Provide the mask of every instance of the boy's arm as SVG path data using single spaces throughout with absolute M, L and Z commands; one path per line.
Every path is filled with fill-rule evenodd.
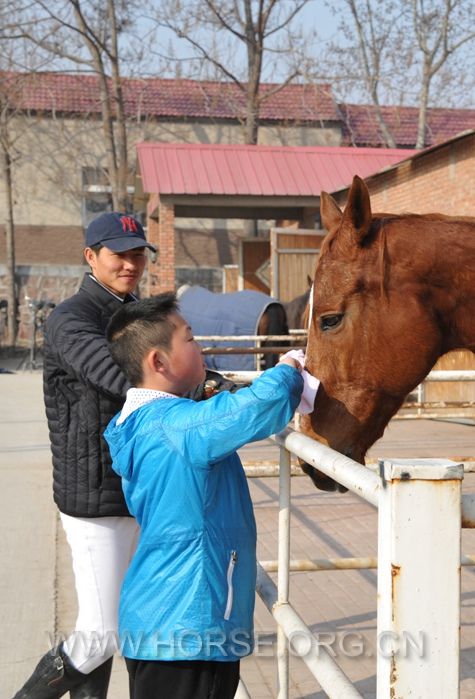
M 212 465 L 235 451 L 246 443 L 265 438 L 283 429 L 291 419 L 300 400 L 303 386 L 303 380 L 299 372 L 290 361 L 284 362 L 265 372 L 248 387 L 240 390 L 235 393 L 223 392 L 206 401 L 186 404 L 182 402 L 171 405 L 164 419 L 164 430 L 166 437 L 177 451 L 193 465 L 202 466 Z
M 227 391 L 234 392 L 240 389 L 251 385 L 251 382 L 241 383 L 236 383 L 227 379 L 219 373 L 215 371 L 207 369 L 205 381 L 201 383 L 198 387 L 184 396 L 196 401 L 207 399 L 223 391 Z M 284 363 L 300 370 L 302 365 L 294 359 L 284 355 L 278 363 Z

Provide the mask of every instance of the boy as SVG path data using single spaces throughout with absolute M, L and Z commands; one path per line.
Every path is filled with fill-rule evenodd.
M 130 512 L 136 517 L 141 529 L 140 540 L 122 587 L 119 618 L 119 634 L 129 673 L 131 699 L 233 699 L 239 679 L 239 659 L 252 651 L 252 622 L 254 605 L 256 532 L 252 506 L 244 472 L 236 450 L 247 442 L 265 438 L 286 426 L 300 401 L 303 385 L 299 361 L 285 357 L 278 366 L 267 371 L 250 386 L 235 393 L 222 393 L 198 404 L 181 396 L 203 381 L 205 369 L 202 354 L 185 320 L 179 315 L 175 294 L 168 293 L 123 307 L 111 319 L 107 332 L 111 354 L 135 388 L 129 389 L 123 410 L 112 421 L 105 432 L 113 460 L 113 468 L 121 475 L 124 493 Z

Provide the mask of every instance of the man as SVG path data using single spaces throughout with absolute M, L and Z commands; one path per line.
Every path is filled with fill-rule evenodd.
M 102 435 L 110 419 L 123 405 L 128 383 L 110 356 L 105 337 L 105 329 L 112 314 L 123 304 L 136 300 L 134 293 L 143 273 L 146 261 L 146 249 L 155 250 L 146 240 L 142 225 L 132 217 L 115 212 L 102 214 L 87 227 L 84 255 L 91 270 L 84 278 L 78 293 L 58 305 L 46 322 L 44 352 L 44 397 L 52 450 L 54 499 L 60 511 L 62 523 L 71 549 L 79 611 L 75 631 L 66 641 L 43 656 L 30 678 L 14 699 L 55 699 L 69 691 L 74 699 L 106 699 L 113 654 L 116 649 L 117 608 L 121 581 L 135 547 L 138 529 L 135 520 L 130 517 L 123 496 L 119 478 L 113 473 L 108 449 Z

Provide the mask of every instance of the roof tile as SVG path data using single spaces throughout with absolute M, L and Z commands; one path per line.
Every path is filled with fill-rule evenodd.
M 343 145 L 372 146 L 386 146 L 376 118 L 374 105 L 341 104 L 339 107 L 342 115 L 343 135 Z M 428 108 L 425 147 L 443 142 L 460 132 L 475 128 L 475 110 L 460 109 Z M 418 109 L 414 107 L 393 107 L 383 106 L 381 109 L 383 117 L 395 139 L 397 146 L 402 147 L 411 147 L 416 143 L 418 123 Z
M 244 117 L 246 94 L 235 83 L 185 80 L 123 78 L 123 89 L 126 114 L 132 117 L 157 117 L 234 119 Z M 55 111 L 63 113 L 100 113 L 99 79 L 95 76 L 46 73 L 0 73 L 0 81 L 9 86 L 18 108 L 35 111 Z M 264 100 L 261 109 L 261 119 L 266 120 L 314 122 L 320 120 L 339 120 L 339 114 L 329 85 L 310 85 L 290 84 Z M 278 86 L 266 83 L 262 87 L 261 96 Z
M 243 118 L 245 113 L 245 94 L 235 83 L 151 78 L 123 78 L 123 86 L 126 114 L 132 118 L 195 119 L 237 120 Z M 269 122 L 275 121 L 286 123 L 315 123 L 326 120 L 342 125 L 343 145 L 385 147 L 384 141 L 375 117 L 375 108 L 369 105 L 335 104 L 329 84 L 291 84 L 262 101 L 261 120 Z M 10 100 L 20 109 L 43 112 L 57 112 L 63 114 L 100 114 L 99 82 L 97 76 L 41 72 L 37 73 L 0 73 L 0 90 L 10 92 Z M 475 109 L 456 109 L 428 108 L 426 147 L 434 145 L 475 126 Z M 417 107 L 382 106 L 381 111 L 395 137 L 397 147 L 413 147 L 416 141 L 418 113 Z M 272 91 L 277 85 L 263 84 L 261 94 Z

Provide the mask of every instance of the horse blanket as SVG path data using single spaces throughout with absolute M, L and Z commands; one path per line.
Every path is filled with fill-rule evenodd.
M 192 286 L 183 292 L 179 299 L 180 312 L 190 325 L 195 335 L 223 336 L 236 335 L 256 335 L 262 317 L 269 305 L 280 302 L 264 293 L 248 290 L 221 294 L 211 292 L 205 288 L 197 286 Z M 211 355 L 205 355 L 205 361 L 208 368 L 220 371 L 255 370 L 255 355 Z M 204 341 L 200 344 L 209 347 L 249 347 L 256 344 L 249 341 Z

